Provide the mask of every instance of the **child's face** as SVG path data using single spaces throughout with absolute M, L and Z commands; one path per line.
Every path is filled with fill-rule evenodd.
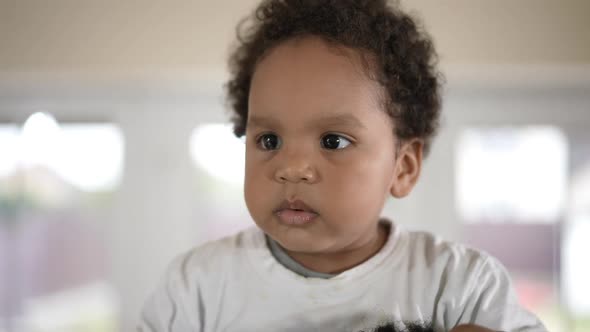
M 258 65 L 251 86 L 246 141 L 245 199 L 251 215 L 260 228 L 290 251 L 305 253 L 328 253 L 345 252 L 366 244 L 377 236 L 378 220 L 385 201 L 395 180 L 394 171 L 396 164 L 396 139 L 391 118 L 382 110 L 382 98 L 379 84 L 367 78 L 358 56 L 350 50 L 330 48 L 317 37 L 286 41 L 272 50 Z

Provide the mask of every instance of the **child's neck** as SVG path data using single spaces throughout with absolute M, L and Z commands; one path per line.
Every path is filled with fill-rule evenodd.
M 294 252 L 284 249 L 291 258 L 306 268 L 316 272 L 328 274 L 337 274 L 352 268 L 364 262 L 373 256 L 383 247 L 387 240 L 389 232 L 387 225 L 379 223 L 378 227 L 375 232 L 368 241 L 354 248 L 344 251 L 324 253 L 308 253 Z

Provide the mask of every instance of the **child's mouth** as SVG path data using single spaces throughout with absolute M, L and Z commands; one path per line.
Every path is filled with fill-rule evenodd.
M 280 210 L 276 212 L 276 214 L 281 222 L 288 225 L 303 225 L 311 222 L 319 215 L 314 212 L 309 212 L 301 210 L 286 209 L 284 210 Z
M 276 211 L 275 209 L 275 214 L 281 222 L 287 225 L 296 226 L 304 225 L 309 223 L 313 221 L 319 214 L 317 213 L 307 206 L 304 202 L 300 201 L 296 201 L 292 202 L 284 201 Z

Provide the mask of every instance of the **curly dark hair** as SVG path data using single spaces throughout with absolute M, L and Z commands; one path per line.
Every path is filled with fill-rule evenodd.
M 264 0 L 250 17 L 243 20 L 237 27 L 238 44 L 229 60 L 231 77 L 226 86 L 228 103 L 233 114 L 234 133 L 239 137 L 245 134 L 248 111 L 248 101 L 252 78 L 257 64 L 270 49 L 285 41 L 299 37 L 315 36 L 332 45 L 358 50 L 363 59 L 364 67 L 387 91 L 383 110 L 394 119 L 396 136 L 401 139 L 422 138 L 425 144 L 424 151 L 428 153 L 432 139 L 438 129 L 441 105 L 440 93 L 442 77 L 436 68 L 437 56 L 431 39 L 412 17 L 402 11 L 397 3 L 390 3 L 386 0 Z
M 379 326 L 371 331 L 361 331 L 364 332 L 434 332 L 434 328 L 431 322 L 424 323 L 414 322 L 405 322 L 405 328 L 400 326 L 401 325 L 391 322 Z

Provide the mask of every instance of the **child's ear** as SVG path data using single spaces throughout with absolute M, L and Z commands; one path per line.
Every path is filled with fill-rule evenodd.
M 419 139 L 412 139 L 401 144 L 396 158 L 394 172 L 394 176 L 390 191 L 391 195 L 397 198 L 401 198 L 406 196 L 410 193 L 417 181 L 420 174 L 423 155 L 424 142 Z

